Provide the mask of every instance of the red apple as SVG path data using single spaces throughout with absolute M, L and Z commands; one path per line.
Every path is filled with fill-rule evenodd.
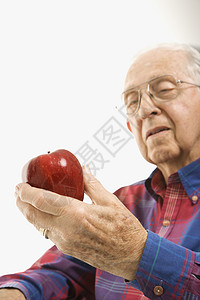
M 75 198 L 83 201 L 84 193 L 84 184 L 83 177 L 82 168 L 77 158 L 70 152 L 66 150 L 62 149 L 54 152 L 38 156 L 32 159 L 23 167 L 22 174 L 22 178 L 23 182 L 28 182 L 31 186 L 44 189 L 63 195 Z

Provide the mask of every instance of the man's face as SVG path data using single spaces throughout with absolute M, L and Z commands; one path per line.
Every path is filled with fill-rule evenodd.
M 200 157 L 200 92 L 198 88 L 186 84 L 182 84 L 180 92 L 177 98 L 168 102 L 156 102 L 150 99 L 145 89 L 141 89 L 141 104 L 139 110 L 136 115 L 129 118 L 128 125 L 129 129 L 133 132 L 140 150 L 145 159 L 150 162 L 159 166 L 166 168 L 171 164 L 176 165 L 178 169 Z M 193 83 L 200 84 L 200 82 L 196 82 L 192 79 L 187 70 L 188 59 L 182 51 L 174 52 L 166 50 L 153 50 L 141 55 L 134 63 L 129 70 L 125 82 L 125 90 L 132 87 L 139 85 L 151 79 L 161 75 L 173 75 L 175 78 Z M 157 132 L 158 128 L 165 128 L 169 130 Z M 150 132 L 155 134 L 149 135 Z

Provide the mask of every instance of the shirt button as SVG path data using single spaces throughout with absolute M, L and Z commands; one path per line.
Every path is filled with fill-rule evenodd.
M 198 197 L 196 196 L 192 196 L 192 201 L 196 202 L 198 199 Z
M 170 221 L 166 219 L 166 220 L 163 221 L 163 226 L 168 227 L 170 225 Z
M 161 296 L 163 294 L 164 290 L 162 286 L 155 286 L 153 292 L 154 290 L 154 294 L 158 296 Z

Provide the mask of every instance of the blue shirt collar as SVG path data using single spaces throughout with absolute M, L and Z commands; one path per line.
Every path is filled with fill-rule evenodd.
M 168 183 L 173 180 L 180 180 L 188 196 L 194 204 L 195 204 L 200 197 L 200 158 L 186 166 L 177 171 L 178 172 L 171 175 L 168 180 Z M 155 174 L 159 171 L 157 167 L 151 174 L 145 183 L 147 189 L 147 183 L 148 185 L 148 191 L 149 189 L 149 184 Z
M 200 196 L 200 158 L 198 159 L 186 166 L 182 168 L 178 171 L 178 174 L 180 178 L 185 190 L 189 197 L 193 202 L 197 202 Z

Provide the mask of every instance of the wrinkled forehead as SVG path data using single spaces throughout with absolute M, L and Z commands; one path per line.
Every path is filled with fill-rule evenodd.
M 136 58 L 130 67 L 127 73 L 125 81 L 124 90 L 126 90 L 131 87 L 137 86 L 155 77 L 163 75 L 172 75 L 179 79 L 185 79 L 187 74 L 188 58 L 187 60 L 186 54 L 182 51 L 176 51 L 160 49 L 154 49 L 140 55 Z

